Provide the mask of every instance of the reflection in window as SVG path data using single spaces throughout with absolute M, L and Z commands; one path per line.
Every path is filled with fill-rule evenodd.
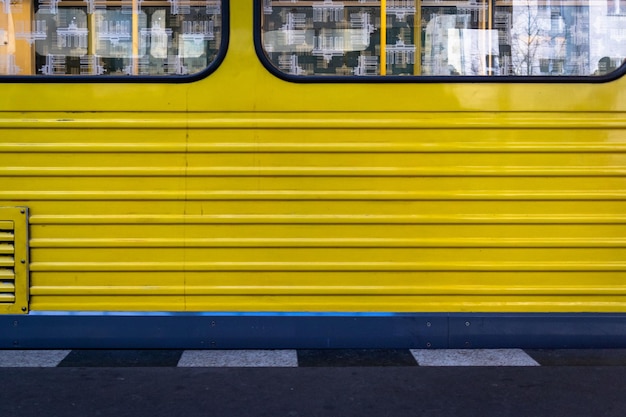
M 626 55 L 625 37 L 626 29 L 626 0 L 359 0 L 288 0 L 259 0 L 257 4 L 261 9 L 261 44 L 269 61 L 282 73 L 300 76 L 411 76 L 585 76 L 606 74 L 619 68 Z
M 217 58 L 222 38 L 222 0 L 116 0 L 0 0 L 0 75 L 139 75 L 143 76 L 166 75 L 184 75 L 198 73 L 208 66 Z
M 626 0 L 608 0 L 607 14 L 612 15 L 626 15 Z

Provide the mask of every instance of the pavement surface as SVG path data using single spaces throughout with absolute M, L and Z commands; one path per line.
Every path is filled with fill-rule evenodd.
M 418 366 L 422 367 L 463 366 L 626 366 L 626 349 L 450 349 L 332 349 L 310 350 L 305 349 L 265 350 L 134 350 L 81 349 L 77 350 L 0 350 L 0 368 L 51 367 L 299 367 Z
M 323 416 L 446 416 L 613 417 L 626 417 L 626 349 L 580 350 L 411 350 L 376 349 L 370 350 L 189 351 L 149 350 L 0 351 L 0 417 L 131 416 L 135 417 L 256 416 L 286 417 Z

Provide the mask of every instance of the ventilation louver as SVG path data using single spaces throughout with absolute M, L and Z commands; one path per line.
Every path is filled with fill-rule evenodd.
M 28 213 L 26 208 L 18 207 L 0 207 L 0 313 L 23 313 L 28 311 L 28 272 L 27 223 Z

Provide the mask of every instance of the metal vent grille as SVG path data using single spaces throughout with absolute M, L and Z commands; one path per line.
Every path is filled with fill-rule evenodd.
M 27 212 L 26 208 L 0 207 L 0 313 L 22 313 L 28 311 L 28 292 L 27 225 Z
M 14 226 L 13 222 L 7 221 L 0 221 L 0 304 L 15 303 L 15 241 Z

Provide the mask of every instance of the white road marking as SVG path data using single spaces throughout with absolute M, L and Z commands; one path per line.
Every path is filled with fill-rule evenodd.
M 298 363 L 296 350 L 185 350 L 182 355 L 177 366 L 181 367 L 297 367 Z
M 297 350 L 185 350 L 178 363 L 178 367 L 298 367 Z M 416 360 L 419 366 L 541 366 L 521 349 L 410 349 L 411 353 Z M 0 350 L 0 367 L 56 367 L 71 351 L 67 350 Z
M 69 350 L 0 350 L 0 367 L 56 367 L 71 351 Z
M 451 349 L 436 349 L 432 350 L 420 349 L 410 349 L 419 366 L 541 366 L 521 349 L 461 349 L 457 350 Z

